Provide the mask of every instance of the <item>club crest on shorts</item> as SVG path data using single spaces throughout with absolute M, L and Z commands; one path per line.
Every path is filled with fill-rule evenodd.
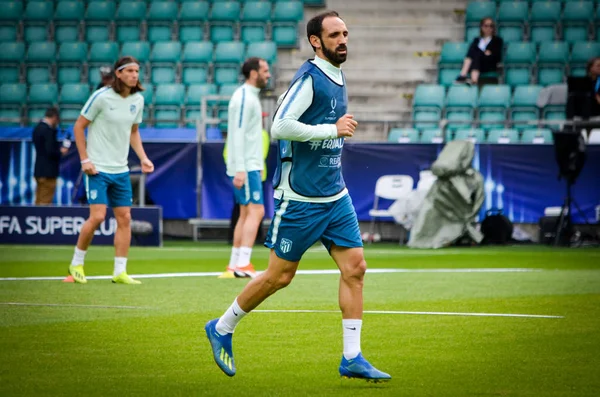
M 134 104 L 130 105 L 130 110 L 131 114 L 135 114 L 136 110 L 136 106 L 137 105 Z
M 259 201 L 260 199 L 260 192 L 258 191 L 254 191 L 253 193 L 253 197 L 254 201 Z
M 97 197 L 97 190 L 91 190 L 90 193 L 90 198 L 91 200 L 95 200 Z
M 282 238 L 280 244 L 280 248 L 282 252 L 283 253 L 287 253 L 291 251 L 292 245 L 292 241 L 288 239 L 284 238 Z

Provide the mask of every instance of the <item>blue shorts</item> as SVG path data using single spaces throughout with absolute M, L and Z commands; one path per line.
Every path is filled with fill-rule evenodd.
M 239 189 L 234 187 L 234 191 L 235 199 L 236 203 L 241 205 L 256 204 L 264 205 L 263 194 L 263 188 L 261 178 L 261 171 L 251 171 L 247 172 L 247 176 L 246 183 Z M 231 177 L 232 182 L 233 181 L 234 177 Z
M 356 213 L 349 194 L 336 201 L 327 203 L 313 203 L 275 199 L 275 215 L 266 238 L 265 246 L 273 249 L 278 257 L 293 262 L 299 261 L 304 253 L 316 242 L 320 240 L 329 252 L 333 244 L 340 247 L 357 248 L 363 245 Z
M 86 193 L 89 204 L 104 204 L 111 208 L 120 207 L 130 207 L 132 204 L 132 190 L 129 172 L 114 174 L 100 172 L 94 176 L 85 175 L 85 181 Z

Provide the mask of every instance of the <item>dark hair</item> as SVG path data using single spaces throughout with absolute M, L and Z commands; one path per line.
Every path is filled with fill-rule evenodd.
M 488 21 L 488 20 L 492 22 L 493 28 L 492 36 L 496 36 L 495 25 L 493 18 L 489 17 L 484 17 L 486 18 L 481 19 L 480 24 L 480 37 L 483 37 L 483 32 L 482 28 L 486 21 Z
M 242 73 L 246 79 L 248 79 L 252 70 L 259 72 L 258 71 L 260 67 L 260 61 L 264 59 L 257 57 L 252 57 L 247 59 L 244 63 L 242 67 Z
M 310 37 L 314 35 L 321 38 L 323 20 L 328 17 L 338 17 L 339 19 L 339 14 L 335 11 L 328 11 L 317 15 L 308 21 L 307 26 L 307 37 L 310 44 Z M 311 44 L 314 52 L 317 49 Z
M 44 117 L 49 118 L 54 118 L 54 117 L 58 118 L 59 116 L 59 112 L 57 108 L 55 107 L 51 107 L 46 110 Z
M 129 56 L 124 56 L 119 59 L 115 64 L 113 69 L 115 74 L 115 78 L 112 87 L 115 92 L 119 93 L 123 92 L 124 84 L 117 76 L 116 78 L 116 73 L 120 67 L 126 64 L 131 63 L 135 63 L 139 65 L 139 63 L 136 58 Z M 132 87 L 130 93 L 133 94 L 138 92 L 145 91 L 139 80 L 138 81 L 136 87 Z
M 600 57 L 593 57 L 587 62 L 586 67 L 586 72 L 589 77 L 591 74 L 591 70 L 593 66 L 596 61 L 600 61 Z

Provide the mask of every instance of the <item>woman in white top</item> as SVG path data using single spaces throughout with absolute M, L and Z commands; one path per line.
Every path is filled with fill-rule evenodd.
M 456 80 L 457 83 L 477 84 L 481 73 L 494 72 L 497 70 L 497 64 L 502 61 L 503 41 L 500 37 L 495 35 L 495 25 L 492 18 L 485 18 L 480 21 L 480 37 L 473 40 L 470 46 L 466 56 L 459 76 Z M 468 75 L 470 72 L 470 80 Z

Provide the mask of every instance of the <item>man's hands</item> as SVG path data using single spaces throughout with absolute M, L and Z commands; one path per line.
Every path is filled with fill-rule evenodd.
M 246 178 L 247 176 L 246 172 L 237 172 L 234 177 L 233 181 L 233 185 L 234 185 L 236 189 L 241 189 L 241 188 L 244 184 L 246 182 Z
M 489 56 L 493 53 L 489 50 L 487 50 L 483 53 L 487 56 Z
M 85 160 L 83 161 L 81 165 L 82 167 L 82 171 L 86 174 L 91 176 L 94 175 L 98 174 L 98 172 L 95 167 L 93 163 L 88 159 L 87 161 Z
M 338 137 L 352 137 L 358 123 L 357 121 L 353 119 L 353 115 L 345 114 L 336 122 L 337 134 Z
M 144 173 L 152 173 L 154 170 L 154 166 L 152 162 L 147 158 L 146 158 L 141 161 L 141 166 L 143 174 Z

